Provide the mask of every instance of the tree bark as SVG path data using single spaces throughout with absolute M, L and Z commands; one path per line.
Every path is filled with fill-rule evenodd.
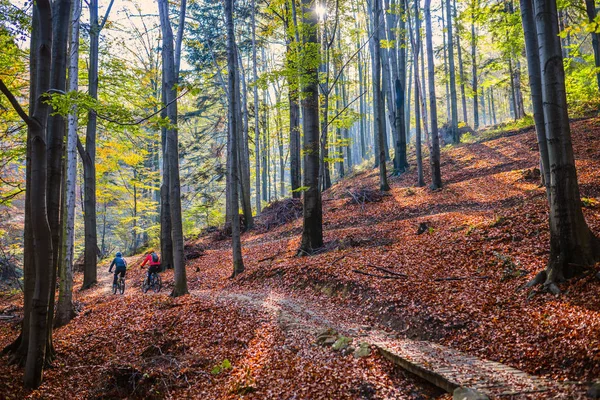
M 597 84 L 600 91 L 600 54 L 599 36 L 597 32 L 591 32 L 592 46 L 594 54 L 595 65 L 599 72 L 596 73 Z M 586 10 L 587 15 L 590 23 L 594 22 L 596 17 L 597 12 L 596 11 L 595 0 L 585 0 Z
M 171 220 L 171 234 L 173 245 L 174 286 L 170 296 L 177 297 L 188 293 L 184 253 L 183 249 L 184 245 L 181 206 L 178 143 L 177 114 L 177 91 L 178 75 L 175 68 L 173 35 L 168 13 L 168 5 L 166 0 L 159 0 L 158 2 L 163 43 L 162 55 L 163 65 L 163 79 L 165 98 L 167 106 L 167 115 L 171 124 L 166 133 L 166 156 L 169 172 L 169 197 Z
M 437 110 L 435 86 L 435 77 L 433 51 L 432 34 L 431 12 L 430 8 L 431 0 L 425 0 L 426 43 L 427 47 L 428 69 L 430 110 L 431 120 L 430 161 L 432 180 L 431 189 L 439 189 L 442 185 L 440 163 L 440 153 L 437 118 Z
M 398 64 L 399 69 L 398 78 L 395 82 L 396 119 L 395 123 L 398 134 L 398 138 L 395 149 L 395 160 L 394 164 L 396 169 L 395 173 L 398 174 L 405 172 L 408 168 L 407 153 L 407 132 L 405 118 L 406 118 L 405 105 L 405 91 L 407 78 L 406 75 L 407 53 L 406 47 L 407 43 L 406 36 L 406 11 L 404 1 L 400 1 L 398 5 L 400 9 L 399 21 L 398 44 L 399 49 L 398 54 Z
M 473 101 L 474 128 L 476 131 L 479 127 L 479 118 L 478 95 L 478 86 L 477 69 L 476 46 L 477 44 L 475 32 L 475 7 L 479 5 L 477 1 L 473 0 L 473 4 L 471 14 L 471 49 L 472 71 L 472 79 Z
M 557 292 L 556 283 L 574 276 L 582 272 L 583 267 L 594 264 L 600 257 L 600 244 L 587 225 L 583 215 L 572 146 L 565 87 L 564 72 L 557 18 L 556 0 L 534 0 L 538 45 L 540 52 L 540 61 L 543 109 L 545 125 L 546 141 L 548 148 L 550 167 L 549 201 L 550 205 L 550 256 L 546 272 L 545 286 L 552 292 Z
M 302 106 L 304 141 L 304 185 L 303 230 L 301 245 L 299 250 L 299 254 L 310 254 L 323 246 L 322 215 L 322 203 L 319 182 L 319 108 L 318 85 L 319 46 L 317 36 L 317 29 L 318 19 L 312 0 L 302 0 L 302 9 L 303 23 L 306 28 L 302 52 L 303 75 L 301 73 L 300 80 L 303 94 L 302 99 Z
M 26 358 L 24 384 L 28 388 L 37 388 L 41 384 L 46 355 L 48 339 L 48 320 L 52 269 L 53 261 L 52 234 L 48 220 L 46 197 L 47 193 L 47 123 L 49 112 L 49 105 L 45 103 L 45 96 L 40 95 L 49 91 L 51 85 L 52 43 L 52 13 L 50 3 L 46 0 L 38 0 L 33 7 L 37 7 L 38 23 L 38 34 L 37 38 L 36 59 L 35 107 L 32 117 L 26 120 L 31 134 L 31 139 L 28 144 L 31 148 L 31 216 L 33 237 L 34 271 L 34 286 L 31 307 L 28 349 Z
M 459 67 L 460 87 L 461 99 L 462 103 L 463 119 L 466 124 L 468 124 L 468 120 L 466 100 L 465 87 L 466 77 L 465 79 L 464 68 L 462 58 L 462 48 L 460 42 L 460 36 L 458 33 L 458 29 L 456 29 L 456 36 L 457 54 Z M 456 0 L 453 0 L 453 16 L 456 21 L 457 15 L 456 4 Z
M 381 66 L 380 43 L 380 31 L 379 26 L 381 18 L 380 0 L 374 0 L 372 3 L 373 26 L 372 47 L 373 51 L 372 58 L 373 69 L 372 74 L 373 102 L 374 112 L 374 131 L 375 139 L 378 144 L 378 153 L 376 156 L 379 162 L 379 182 L 380 190 L 385 191 L 391 190 L 387 182 L 386 163 L 385 140 L 384 132 L 385 128 L 384 123 L 384 109 L 383 94 L 381 88 Z
M 238 137 L 239 145 L 238 143 L 240 176 L 241 195 L 240 198 L 247 230 L 252 229 L 254 226 L 251 203 L 250 186 L 250 171 L 249 158 L 248 135 L 248 121 L 247 98 L 247 93 L 245 73 L 242 63 L 241 57 L 236 44 L 236 69 L 238 76 L 236 79 L 236 95 L 240 102 L 238 108 L 238 120 L 241 131 Z
M 452 10 L 450 0 L 446 0 L 447 23 L 448 39 L 448 52 L 449 70 L 450 100 L 451 112 L 450 131 L 454 143 L 460 143 L 460 132 L 458 128 L 458 120 L 457 101 L 455 72 L 454 53 L 453 33 L 452 22 Z
M 84 277 L 82 289 L 90 288 L 97 280 L 97 239 L 96 190 L 96 170 L 95 166 L 96 140 L 97 116 L 94 110 L 89 110 L 88 115 L 88 120 L 86 132 L 85 155 L 82 159 L 84 170 L 84 224 L 85 238 L 84 261 Z M 93 100 L 97 100 L 98 84 L 99 42 L 100 27 L 98 17 L 98 0 L 89 0 L 90 22 L 90 47 L 88 79 L 88 93 Z
M 228 184 L 230 187 L 231 198 L 230 198 L 232 214 L 231 216 L 232 236 L 233 270 L 232 277 L 236 276 L 244 271 L 244 267 L 241 250 L 240 225 L 238 196 L 239 178 L 239 153 L 238 149 L 239 141 L 238 137 L 241 133 L 239 123 L 239 91 L 236 91 L 237 80 L 239 76 L 236 70 L 236 61 L 237 55 L 235 38 L 234 33 L 233 10 L 233 0 L 225 0 L 225 12 L 227 36 L 228 87 L 229 91 L 229 101 L 228 118 L 229 122 L 228 147 L 228 151 L 231 162 L 231 166 L 228 170 Z
M 258 95 L 258 82 L 256 42 L 256 7 L 255 0 L 252 0 L 252 46 L 253 68 L 253 78 L 254 84 L 253 88 L 254 110 L 254 117 L 255 127 L 254 125 L 255 135 L 255 195 L 256 211 L 258 215 L 261 211 L 261 193 L 260 170 L 260 134 L 259 119 L 260 113 Z
M 73 276 L 75 207 L 76 199 L 75 194 L 77 175 L 77 132 L 78 124 L 77 109 L 75 105 L 68 117 L 67 160 L 65 216 L 66 221 L 64 251 L 65 258 L 62 264 L 59 289 L 59 297 L 55 319 L 54 326 L 58 327 L 66 325 L 75 315 L 74 307 L 72 301 Z M 80 0 L 74 0 L 71 16 L 71 33 L 68 70 L 69 76 L 68 92 L 78 91 L 79 32 L 79 21 L 82 8 Z
M 549 196 L 550 170 L 548 147 L 546 141 L 543 101 L 542 98 L 542 88 L 540 59 L 537 35 L 537 31 L 533 11 L 533 0 L 520 0 L 521 16 L 524 34 L 530 85 L 533 114 L 540 155 L 540 163 L 547 192 Z
M 414 11 L 415 25 L 413 43 L 414 77 L 415 93 L 415 140 L 417 169 L 417 186 L 424 186 L 423 167 L 422 163 L 421 126 L 421 96 L 419 70 L 420 38 L 419 0 L 415 0 L 414 5 Z

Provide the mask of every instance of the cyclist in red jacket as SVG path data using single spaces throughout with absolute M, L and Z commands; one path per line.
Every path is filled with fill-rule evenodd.
M 142 269 L 148 262 L 149 266 L 147 273 L 147 282 L 149 285 L 150 281 L 150 277 L 152 273 L 156 273 L 160 272 L 160 269 L 161 265 L 160 260 L 157 254 L 152 250 L 146 253 L 146 257 L 141 265 Z

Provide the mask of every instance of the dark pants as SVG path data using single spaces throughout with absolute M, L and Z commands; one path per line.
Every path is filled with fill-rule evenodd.
M 118 276 L 120 274 L 122 278 L 124 278 L 126 273 L 126 268 L 116 268 L 114 273 L 114 277 L 113 284 L 114 286 L 117 282 Z
M 152 265 L 150 266 L 149 266 L 147 274 L 148 282 L 150 282 L 150 277 L 152 273 L 156 273 L 160 272 L 161 266 L 159 265 Z

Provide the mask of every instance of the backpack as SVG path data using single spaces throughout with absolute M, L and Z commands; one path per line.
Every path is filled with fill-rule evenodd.
M 126 266 L 125 260 L 121 257 L 117 257 L 116 259 L 115 257 L 115 264 L 117 268 L 125 268 Z
M 151 253 L 152 258 L 152 262 L 156 263 L 157 262 L 159 261 L 158 255 L 157 254 L 153 252 L 154 253 Z

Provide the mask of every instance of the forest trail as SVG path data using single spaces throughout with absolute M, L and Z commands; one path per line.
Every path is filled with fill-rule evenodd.
M 387 332 L 368 325 L 361 325 L 359 321 L 349 320 L 331 315 L 332 310 L 320 310 L 317 305 L 275 291 L 255 292 L 219 292 L 203 290 L 194 290 L 189 294 L 203 298 L 229 299 L 242 305 L 247 304 L 257 310 L 266 311 L 274 316 L 282 329 L 287 332 L 293 330 L 310 337 L 344 337 L 352 339 L 350 350 L 365 344 L 380 352 L 383 356 L 407 371 L 450 393 L 461 387 L 474 389 L 493 398 L 571 398 L 575 386 L 583 386 L 581 382 L 559 383 L 529 374 L 501 363 L 482 359 L 436 343 L 403 338 L 401 334 Z M 348 315 L 342 310 L 334 310 L 338 315 Z

